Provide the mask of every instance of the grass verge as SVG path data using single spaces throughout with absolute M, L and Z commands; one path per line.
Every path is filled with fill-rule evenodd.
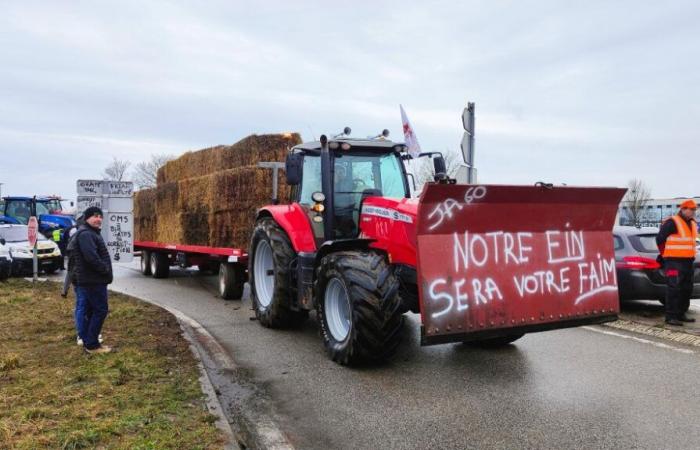
M 103 328 L 105 344 L 113 346 L 115 353 L 102 355 L 85 355 L 76 343 L 73 315 L 74 297 L 60 298 L 58 284 L 40 282 L 35 289 L 25 280 L 12 279 L 0 285 L 0 448 L 58 448 L 62 449 L 99 448 L 161 449 L 166 448 L 201 449 L 220 448 L 224 440 L 214 424 L 216 418 L 205 409 L 195 360 L 175 318 L 161 309 L 120 294 L 110 293 L 110 313 Z

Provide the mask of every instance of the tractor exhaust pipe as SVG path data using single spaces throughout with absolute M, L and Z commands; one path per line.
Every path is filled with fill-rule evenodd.
M 334 169 L 328 147 L 328 139 L 326 135 L 321 135 L 320 139 L 321 147 L 321 160 L 322 182 L 322 190 L 325 196 L 325 208 L 323 212 L 324 224 L 324 241 L 331 241 L 335 238 L 334 225 L 334 191 L 333 189 Z

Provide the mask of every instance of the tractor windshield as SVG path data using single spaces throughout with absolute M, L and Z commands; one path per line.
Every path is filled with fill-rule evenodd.
M 397 199 L 408 197 L 407 187 L 401 161 L 395 153 L 385 153 L 352 151 L 352 153 L 337 152 L 333 154 L 334 168 L 334 199 L 335 219 L 334 223 L 335 233 L 338 238 L 355 237 L 358 232 L 359 211 L 363 193 Z M 299 201 L 303 204 L 309 205 L 313 203 L 311 196 L 314 192 L 322 191 L 321 162 L 320 156 L 308 153 L 304 156 L 303 171 Z
M 42 202 L 46 207 L 50 213 L 51 214 L 56 214 L 61 212 L 63 208 L 62 207 L 60 200 L 56 199 L 52 199 L 45 202 Z
M 335 174 L 334 185 L 334 199 L 336 236 L 343 238 L 357 236 L 360 207 L 363 194 L 397 199 L 407 197 L 405 179 L 398 156 L 392 153 L 385 154 L 369 153 L 364 154 L 360 153 L 345 154 L 340 152 L 335 154 L 334 170 Z
M 31 215 L 31 206 L 32 200 L 26 199 L 11 199 L 6 201 L 5 215 L 15 218 L 22 224 L 26 225 Z M 36 212 L 37 216 L 49 214 L 49 211 L 45 204 L 38 202 L 36 204 Z

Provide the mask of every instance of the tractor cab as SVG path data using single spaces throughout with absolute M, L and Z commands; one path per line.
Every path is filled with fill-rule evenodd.
M 294 147 L 288 156 L 286 165 L 287 183 L 293 186 L 291 202 L 299 203 L 311 220 L 317 242 L 354 238 L 358 236 L 360 211 L 363 200 L 371 196 L 399 199 L 410 197 L 409 183 L 402 159 L 406 146 L 386 139 L 352 139 L 344 136 L 326 140 L 324 135 L 321 141 L 305 143 Z
M 57 197 L 42 197 L 15 196 L 3 198 L 4 204 L 2 210 L 2 221 L 6 223 L 26 225 L 33 214 L 39 219 L 39 231 L 46 236 L 54 230 L 67 228 L 75 224 L 75 220 L 71 217 L 62 213 L 61 199 Z M 36 208 L 34 213 L 31 211 Z

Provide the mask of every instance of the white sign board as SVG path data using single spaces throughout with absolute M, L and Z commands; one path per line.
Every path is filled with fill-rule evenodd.
M 133 182 L 106 181 L 105 184 L 103 193 L 111 197 L 125 197 L 130 198 L 133 194 Z
M 107 197 L 103 203 L 102 209 L 105 210 L 117 212 L 133 212 L 133 201 L 131 197 Z
M 103 192 L 103 180 L 77 180 L 77 196 L 102 196 Z
M 133 217 L 133 213 L 114 213 L 110 212 L 103 218 L 102 234 L 106 244 L 112 260 L 116 262 L 131 262 L 133 258 L 133 238 L 134 234 Z
M 78 196 L 76 203 L 76 210 L 80 215 L 86 209 L 91 206 L 96 206 L 102 208 L 102 197 L 90 196 Z
M 460 146 L 462 151 L 464 161 L 468 166 L 473 166 L 474 162 L 474 149 L 472 144 L 473 142 L 468 132 L 464 132 L 462 141 Z
M 102 180 L 77 180 L 77 210 L 80 215 L 88 206 L 97 206 L 101 208 L 104 214 L 101 233 L 109 251 L 111 259 L 116 262 L 131 262 L 133 258 L 133 183 L 129 182 Z

